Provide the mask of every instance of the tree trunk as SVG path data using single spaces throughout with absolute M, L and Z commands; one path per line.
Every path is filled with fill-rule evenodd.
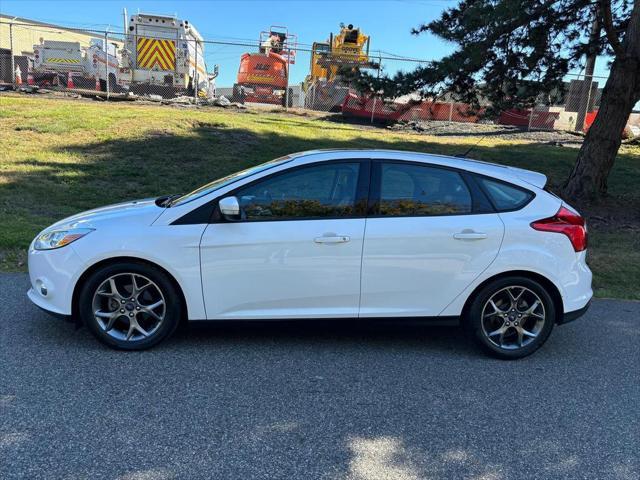
M 586 136 L 571 174 L 563 186 L 563 194 L 566 198 L 576 200 L 588 200 L 607 194 L 607 180 L 614 163 L 621 141 L 624 128 L 635 103 L 639 100 L 640 80 L 640 9 L 637 0 L 622 45 L 624 51 L 616 56 L 612 65 L 609 77 L 604 87 L 598 113 Z

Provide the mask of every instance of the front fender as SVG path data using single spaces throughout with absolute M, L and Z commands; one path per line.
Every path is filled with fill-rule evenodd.
M 139 232 L 129 232 L 125 235 L 106 233 L 95 235 L 92 243 L 82 242 L 72 245 L 85 266 L 75 277 L 75 283 L 79 280 L 82 274 L 98 263 L 121 258 L 137 259 L 154 264 L 168 272 L 174 279 L 182 290 L 186 302 L 189 319 L 200 319 L 207 318 L 202 293 L 199 246 L 201 237 L 206 225 L 161 225 L 144 228 Z

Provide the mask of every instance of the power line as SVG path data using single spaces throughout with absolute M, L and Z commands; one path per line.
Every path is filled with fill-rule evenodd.
M 0 19 L 0 25 L 4 24 L 7 25 L 12 23 L 14 27 L 23 28 L 31 28 L 35 30 L 45 30 L 50 32 L 61 33 L 69 31 L 92 35 L 98 35 L 102 37 L 106 34 L 110 35 L 115 39 L 122 40 L 116 37 L 126 35 L 118 32 L 88 28 L 67 27 L 58 25 L 38 24 L 29 23 L 17 17 L 17 22 Z M 427 65 L 433 63 L 433 60 L 413 58 L 381 50 L 369 51 L 369 57 L 380 60 L 394 61 L 423 64 Z M 222 47 L 243 47 L 255 49 L 260 48 L 260 42 L 256 40 L 236 40 L 229 36 L 230 40 L 203 40 L 203 44 L 216 45 Z M 296 53 L 302 52 L 307 53 L 312 53 L 314 49 L 304 46 L 309 44 L 297 44 L 295 48 Z M 579 78 L 584 75 L 580 72 L 568 72 L 564 76 L 573 76 Z M 593 78 L 605 79 L 609 77 L 603 76 L 593 75 Z M 206 55 L 211 58 L 214 52 L 207 52 Z M 347 55 L 343 53 L 336 56 L 343 58 Z M 354 56 L 359 56 L 359 54 L 354 54 Z
M 106 34 L 113 36 L 119 35 L 124 36 L 125 34 L 118 31 L 111 31 L 88 28 L 79 28 L 56 25 L 46 25 L 30 24 L 24 21 L 14 22 L 8 22 L 4 20 L 0 20 L 0 24 L 12 24 L 17 27 L 22 27 L 26 28 L 31 27 L 35 29 L 45 29 L 49 31 L 53 31 L 58 30 L 57 34 L 63 31 L 67 31 L 104 36 Z M 251 48 L 260 48 L 260 41 L 254 40 L 203 40 L 203 43 L 208 44 L 226 46 L 239 46 Z M 384 54 L 380 51 L 371 51 L 368 56 L 384 60 L 397 60 L 420 63 L 431 63 L 430 60 L 411 58 L 395 54 Z M 309 44 L 297 43 L 295 47 L 296 52 L 305 52 L 312 53 L 313 49 Z M 340 56 L 347 57 L 344 53 Z M 354 54 L 355 58 L 360 54 Z

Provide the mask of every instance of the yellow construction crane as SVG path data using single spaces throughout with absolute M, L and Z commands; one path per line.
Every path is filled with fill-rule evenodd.
M 337 110 L 342 103 L 348 91 L 348 86 L 341 81 L 340 73 L 345 68 L 358 69 L 375 68 L 379 66 L 369 60 L 369 49 L 370 37 L 366 35 L 358 28 L 350 24 L 346 26 L 341 24 L 340 33 L 334 36 L 331 32 L 328 42 L 313 42 L 310 66 L 310 74 L 306 77 L 303 88 L 306 93 L 305 99 L 306 107 L 312 109 L 330 111 Z

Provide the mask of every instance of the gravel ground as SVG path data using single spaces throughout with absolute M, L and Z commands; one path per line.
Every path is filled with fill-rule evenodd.
M 583 135 L 560 131 L 533 131 L 529 132 L 518 127 L 485 123 L 463 123 L 436 121 L 411 121 L 398 123 L 387 127 L 392 130 L 409 132 L 435 136 L 473 136 L 491 138 L 500 138 L 504 140 L 514 140 L 534 142 L 578 148 L 582 145 Z
M 188 327 L 157 348 L 146 352 L 117 352 L 101 347 L 85 330 L 49 317 L 32 306 L 26 298 L 27 280 L 25 274 L 1 274 L 0 283 L 0 478 L 7 479 L 339 479 L 548 479 L 637 479 L 639 474 L 640 428 L 639 406 L 640 303 L 598 300 L 584 318 L 556 329 L 547 344 L 536 355 L 515 363 L 488 359 L 465 343 L 456 328 L 363 326 L 356 322 L 254 325 L 205 325 Z

